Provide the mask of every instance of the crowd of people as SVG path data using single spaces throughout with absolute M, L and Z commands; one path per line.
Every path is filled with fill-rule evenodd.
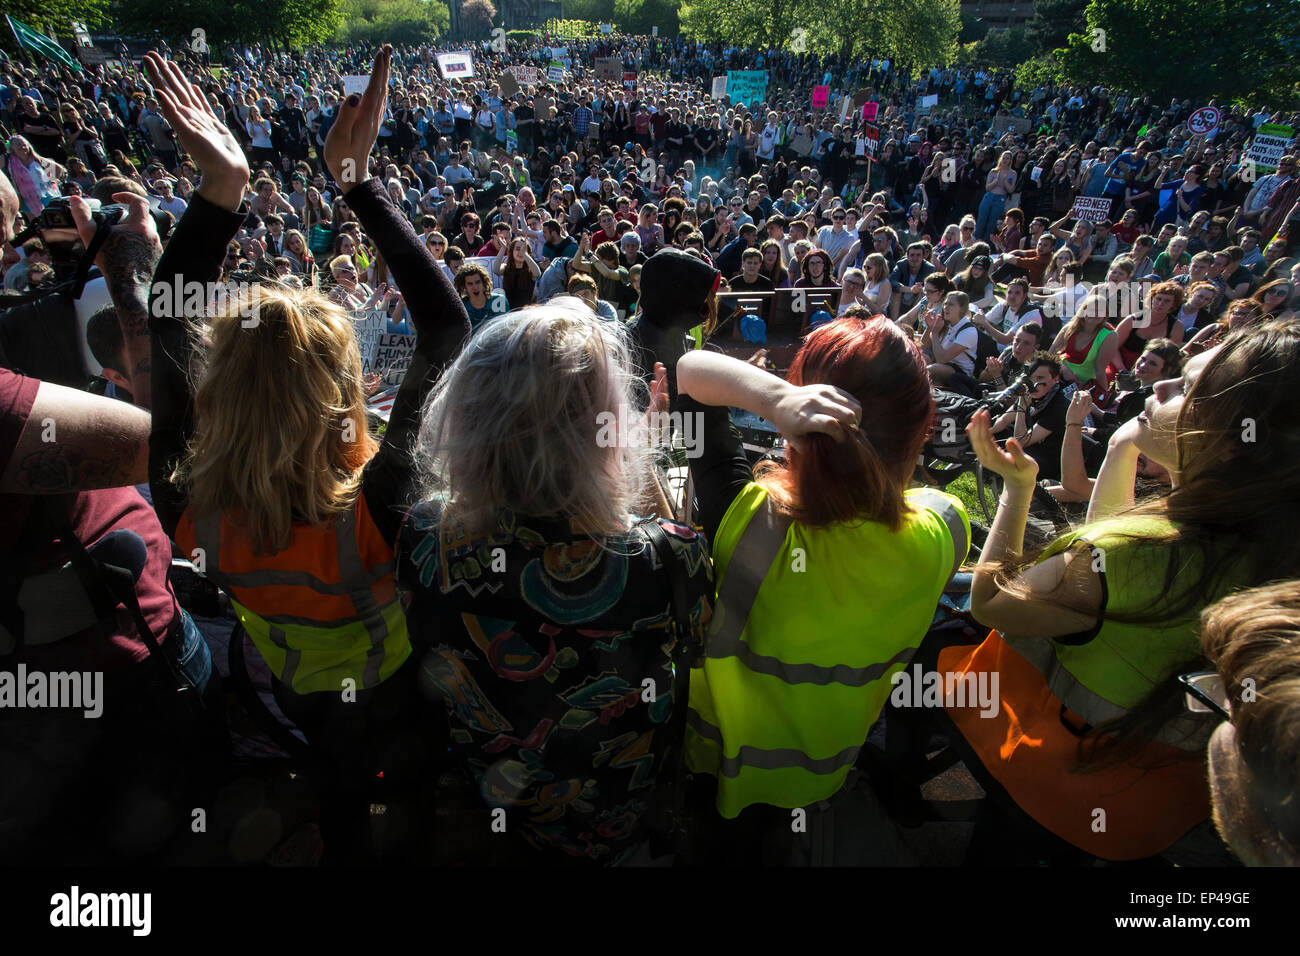
M 73 72 L 10 62 L 0 70 L 4 284 L 13 306 L 80 291 L 93 257 L 107 301 L 74 323 L 80 342 L 45 334 L 102 394 L 24 375 L 17 312 L 2 319 L 6 560 L 2 654 L 29 669 L 104 670 L 110 704 L 101 722 L 0 709 L 7 780 L 0 839 L 20 857 L 112 860 L 157 854 L 176 825 L 172 791 L 219 786 L 230 749 L 221 675 L 172 569 L 174 556 L 216 588 L 269 671 L 275 704 L 307 741 L 327 860 L 435 860 L 446 771 L 470 782 L 468 817 L 518 837 L 467 850 L 468 858 L 513 863 L 791 862 L 790 808 L 849 814 L 890 778 L 913 782 L 932 730 L 943 733 L 987 794 L 967 858 L 984 863 L 1154 860 L 1216 831 L 1249 864 L 1300 860 L 1296 737 L 1298 536 L 1285 534 L 1300 486 L 1300 184 L 1293 147 L 1265 170 L 1249 154 L 1258 127 L 1300 118 L 1223 106 L 1213 136 L 1189 131 L 1195 106 L 1100 88 L 1020 88 L 1009 74 L 800 55 L 645 38 L 476 45 L 471 79 L 445 80 L 434 49 L 226 50 L 218 67 L 183 49 Z M 937 401 L 954 393 L 982 402 L 965 427 L 972 453 L 1003 491 L 988 529 L 953 495 L 918 482 Z M 920 714 L 890 698 L 914 660 L 958 683 L 994 678 L 994 714 L 944 699 Z M 382 424 L 373 409 L 384 384 L 358 330 L 377 310 L 385 331 L 414 341 Z M 963 584 L 986 637 L 954 643 L 927 638 L 942 596 Z M 658 430 L 665 412 L 693 433 L 686 500 L 675 501 Z M 1040 488 L 1077 520 L 1066 533 L 1035 547 L 1025 529 Z M 736 409 L 768 421 L 789 445 L 756 465 L 732 419 Z M 743 102 L 709 85 L 732 69 L 765 73 L 767 89 Z M 885 862 L 898 837 L 883 815 L 858 861 Z M 390 828 L 381 842 L 371 819 L 375 773 L 383 771 Z M 759 347 L 788 340 L 793 359 L 776 375 Z M 892 740 L 887 760 L 863 746 L 883 715 Z M 598 79 L 595 61 L 620 57 L 621 75 Z M 111 793 L 84 813 L 86 779 Z M 158 753 L 185 754 L 160 777 Z M 145 779 L 159 809 L 139 810 Z

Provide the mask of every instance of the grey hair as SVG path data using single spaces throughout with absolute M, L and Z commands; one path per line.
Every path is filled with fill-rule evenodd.
M 576 520 L 593 538 L 627 531 L 627 517 L 642 499 L 658 451 L 645 433 L 641 411 L 648 405 L 648 389 L 635 372 L 627 329 L 619 323 L 600 320 L 581 299 L 561 294 L 542 305 L 517 310 L 491 320 L 479 328 L 427 397 L 414 456 L 424 497 L 445 499 L 447 511 L 469 531 L 489 531 L 501 509 L 538 517 L 561 516 Z

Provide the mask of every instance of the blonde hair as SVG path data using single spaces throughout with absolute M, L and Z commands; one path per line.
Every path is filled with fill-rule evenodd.
M 195 431 L 186 454 L 171 479 L 187 486 L 192 514 L 222 513 L 243 527 L 259 554 L 275 554 L 289 546 L 295 521 L 320 526 L 355 505 L 364 466 L 379 448 L 367 429 L 360 353 L 349 314 L 320 294 L 261 284 L 219 304 L 212 317 L 194 375 Z
M 447 511 L 471 533 L 490 530 L 501 508 L 526 516 L 569 518 L 592 537 L 626 531 L 627 517 L 641 497 L 657 450 L 648 443 L 618 439 L 635 432 L 648 391 L 635 372 L 628 333 L 621 323 L 601 321 L 583 301 L 573 296 L 558 296 L 545 304 L 514 311 L 480 327 L 428 397 L 415 455 L 422 474 L 424 497 L 445 499 Z

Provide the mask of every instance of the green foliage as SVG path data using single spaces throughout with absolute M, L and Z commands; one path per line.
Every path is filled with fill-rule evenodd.
M 527 43 L 537 39 L 539 35 L 536 31 L 526 30 L 511 30 L 506 33 L 507 40 L 516 42 Z
M 1200 0 L 1193 8 L 1178 0 L 1092 0 L 1086 8 L 1086 31 L 1070 34 L 1067 45 L 1059 54 L 1065 76 L 1072 82 L 1121 88 L 1162 98 L 1190 99 L 1198 106 L 1212 96 L 1284 107 L 1293 103 L 1295 86 L 1300 82 L 1300 52 L 1296 37 L 1294 5 L 1269 0 Z
M 449 27 L 449 11 L 447 5 L 427 0 L 341 0 L 342 21 L 333 38 L 339 44 L 359 43 L 377 45 L 386 42 L 401 44 L 428 43 L 445 34 Z
M 984 38 L 989 32 L 991 28 L 986 21 L 962 10 L 960 14 L 961 29 L 957 41 L 962 45 L 974 43 Z
M 690 0 L 679 9 L 682 32 L 705 41 L 724 40 L 733 43 L 787 49 L 801 38 L 809 52 L 854 57 L 885 55 L 899 63 L 926 66 L 951 63 L 956 51 L 961 24 L 959 0 L 913 0 L 898 4 L 884 4 L 868 0 L 719 0 Z
M 5 0 L 2 11 L 29 27 L 48 36 L 69 37 L 73 36 L 71 24 L 73 20 L 84 22 L 92 31 L 109 23 L 109 0 Z M 16 42 L 7 24 L 0 23 L 6 49 L 16 50 Z
M 990 31 L 984 38 L 974 43 L 967 44 L 963 47 L 959 60 L 963 65 L 1011 69 L 1032 57 L 1033 51 L 1024 29 L 1014 28 L 1006 30 Z
M 332 38 L 340 20 L 339 0 L 277 0 L 273 3 L 262 0 L 191 0 L 182 7 L 173 0 L 112 0 L 110 9 L 113 26 L 123 35 L 147 37 L 181 38 L 186 42 L 195 28 L 203 29 L 213 50 L 222 42 L 269 42 L 282 46 L 299 46 L 327 41 Z
M 569 19 L 553 19 L 546 22 L 545 31 L 554 36 L 579 39 L 600 36 L 599 23 L 593 21 Z M 611 22 L 607 20 L 603 22 Z
M 1026 89 L 1032 89 L 1040 85 L 1044 86 L 1061 82 L 1062 78 L 1060 65 L 1054 54 L 1049 52 L 1025 61 L 1016 66 L 1014 72 L 1015 79 L 1018 87 Z
M 1034 15 L 1025 26 L 1026 35 L 1036 54 L 1045 54 L 1066 45 L 1070 33 L 1082 32 L 1085 22 L 1084 12 L 1088 0 L 1036 0 Z

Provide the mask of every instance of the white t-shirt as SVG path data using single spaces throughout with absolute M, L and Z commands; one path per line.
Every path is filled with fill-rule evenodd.
M 989 322 L 1001 332 L 1013 334 L 1024 325 L 1030 322 L 1042 323 L 1042 315 L 1039 309 L 1031 306 L 1019 317 L 1011 310 L 1005 301 L 1000 301 L 985 314 Z
M 947 363 L 956 367 L 968 375 L 973 374 L 976 354 L 978 346 L 978 331 L 968 317 L 961 319 L 957 325 L 949 328 L 940 340 L 940 344 L 946 349 L 950 349 L 955 345 L 959 345 L 963 350 Z

